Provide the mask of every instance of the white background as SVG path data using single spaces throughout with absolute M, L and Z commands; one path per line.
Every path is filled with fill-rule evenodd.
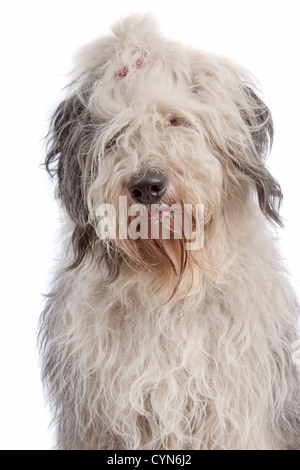
M 42 140 L 47 131 L 48 119 L 61 98 L 61 90 L 68 82 L 66 75 L 70 70 L 72 57 L 79 46 L 108 31 L 111 24 L 117 19 L 133 12 L 153 12 L 165 34 L 169 37 L 214 53 L 222 54 L 237 60 L 253 72 L 262 84 L 265 100 L 272 111 L 276 129 L 275 143 L 268 165 L 281 184 L 285 198 L 282 213 L 286 220 L 286 230 L 281 234 L 284 256 L 293 276 L 300 279 L 299 246 L 300 235 L 299 212 L 299 195 L 300 72 L 299 61 L 300 31 L 299 26 L 300 2 L 291 0 L 280 1 L 272 0 L 186 0 L 182 1 L 166 0 L 105 0 L 61 0 L 17 1 L 1 1 L 0 22 L 1 45 L 0 66 L 1 168 L 0 172 L 1 208 L 1 265 L 0 390 L 0 449 L 51 449 L 51 435 L 48 430 L 49 418 L 43 400 L 36 348 L 36 329 L 42 302 L 41 292 L 46 292 L 54 253 L 54 236 L 58 226 L 58 214 L 53 195 L 53 187 L 45 173 L 39 166 L 44 156 Z

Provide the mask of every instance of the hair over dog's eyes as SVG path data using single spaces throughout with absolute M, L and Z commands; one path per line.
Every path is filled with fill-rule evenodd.
M 168 121 L 168 124 L 173 127 L 177 127 L 181 126 L 190 127 L 190 125 L 188 121 L 181 117 L 177 116 L 171 116 Z
M 176 117 L 172 117 L 169 121 L 169 124 L 174 127 L 176 127 L 182 125 L 182 121 L 181 119 Z
M 105 151 L 107 151 L 111 149 L 115 146 L 116 142 L 116 138 L 115 137 L 111 139 L 105 146 Z
M 116 146 L 118 140 L 122 135 L 125 128 L 124 128 L 116 134 L 109 140 L 105 146 L 105 151 L 108 151 L 112 149 L 112 148 Z

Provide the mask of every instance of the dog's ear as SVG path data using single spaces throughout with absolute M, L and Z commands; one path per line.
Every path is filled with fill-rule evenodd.
M 86 147 L 86 137 L 89 125 L 89 118 L 86 109 L 86 105 L 82 96 L 75 94 L 61 103 L 57 108 L 52 118 L 48 138 L 47 153 L 45 163 L 46 169 L 51 176 L 57 176 L 57 185 L 56 194 L 64 206 L 72 220 L 77 222 L 86 223 L 88 214 L 87 205 L 84 196 L 84 189 L 82 175 L 85 163 L 83 157 L 88 150 Z
M 246 175 L 250 177 L 255 186 L 258 198 L 259 205 L 262 211 L 268 219 L 282 226 L 282 221 L 279 214 L 279 210 L 282 199 L 282 192 L 279 184 L 274 178 L 266 167 L 265 161 L 272 146 L 273 140 L 273 123 L 271 113 L 265 103 L 261 100 L 256 92 L 249 86 L 243 85 L 244 105 L 240 109 L 241 116 L 248 129 L 250 136 L 250 158 L 234 161 L 235 166 Z
M 91 176 L 91 159 L 89 154 L 91 146 L 92 126 L 93 126 L 91 116 L 88 110 L 86 94 L 77 92 L 62 102 L 57 108 L 52 118 L 48 138 L 47 153 L 45 163 L 46 168 L 49 174 L 57 177 L 56 195 L 66 210 L 71 219 L 76 224 L 73 233 L 72 242 L 76 258 L 73 268 L 80 264 L 92 242 L 95 235 L 93 227 L 89 223 L 89 213 L 86 194 Z

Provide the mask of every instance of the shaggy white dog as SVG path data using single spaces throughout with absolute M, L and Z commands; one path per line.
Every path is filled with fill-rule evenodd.
M 114 34 L 86 46 L 80 52 L 68 96 L 59 106 L 52 119 L 46 165 L 49 173 L 58 177 L 57 194 L 64 210 L 63 251 L 51 294 L 41 318 L 40 335 L 43 364 L 43 379 L 47 389 L 57 429 L 57 449 L 283 449 L 299 447 L 299 374 L 292 360 L 292 344 L 297 338 L 297 303 L 278 254 L 274 225 L 281 224 L 278 208 L 282 197 L 280 187 L 266 168 L 264 161 L 272 144 L 273 126 L 270 112 L 259 96 L 253 78 L 242 68 L 231 61 L 165 40 L 149 17 L 131 17 L 113 28 Z M 170 226 L 171 237 L 139 238 L 120 236 L 118 229 L 114 239 L 102 236 L 98 209 L 104 204 L 115 207 L 117 229 L 121 226 L 119 196 L 128 196 L 128 209 L 134 201 L 146 208 L 149 225 Z M 204 238 L 200 249 L 187 249 L 187 234 L 175 227 L 174 214 L 168 209 L 172 203 L 184 209 L 188 203 L 193 229 L 201 220 L 195 206 L 205 207 L 202 219 Z M 161 203 L 161 208 L 152 215 L 150 203 Z M 134 220 L 129 214 L 125 226 Z

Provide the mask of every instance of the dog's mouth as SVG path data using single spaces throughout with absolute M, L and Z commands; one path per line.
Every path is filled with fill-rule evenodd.
M 198 238 L 196 227 L 198 223 L 196 209 L 193 203 L 185 203 L 186 198 L 179 192 L 166 192 L 160 202 L 142 204 L 129 198 L 119 198 L 119 209 L 110 212 L 114 223 L 110 223 L 110 219 L 104 210 L 104 214 L 101 220 L 100 228 L 107 232 L 111 229 L 115 238 L 109 236 L 107 245 L 110 251 L 117 250 L 120 256 L 130 268 L 137 272 L 141 267 L 147 270 L 155 277 L 168 284 L 169 301 L 173 298 L 181 285 L 182 287 L 180 295 L 187 295 L 193 285 L 194 265 L 198 265 L 198 255 L 192 251 L 191 244 L 195 245 L 194 239 Z M 112 238 L 116 240 L 115 247 L 113 242 L 108 241 Z

